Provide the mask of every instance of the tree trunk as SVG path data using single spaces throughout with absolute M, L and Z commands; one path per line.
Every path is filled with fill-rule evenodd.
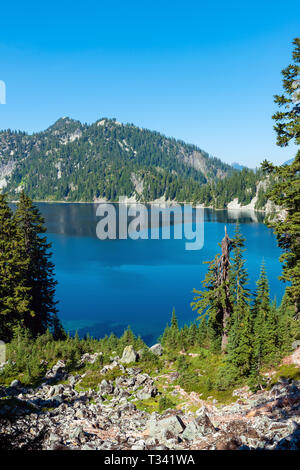
M 229 327 L 229 320 L 231 316 L 232 306 L 230 300 L 230 293 L 228 281 L 229 281 L 230 254 L 232 246 L 232 242 L 227 233 L 227 229 L 225 225 L 225 235 L 221 243 L 222 253 L 217 263 L 218 265 L 218 279 L 219 285 L 223 285 L 225 293 L 225 305 L 223 311 L 223 327 L 221 348 L 223 353 L 225 352 L 228 341 Z

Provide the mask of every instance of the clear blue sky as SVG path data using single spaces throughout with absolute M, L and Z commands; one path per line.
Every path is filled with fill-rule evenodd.
M 300 35 L 300 2 L 291 0 L 285 3 L 277 1 L 216 1 L 212 2 L 171 0 L 133 1 L 55 1 L 49 2 L 2 2 L 0 34 L 0 79 L 7 83 L 7 105 L 0 105 L 0 128 L 22 129 L 31 132 L 45 129 L 60 117 L 67 116 L 90 123 L 104 116 L 115 117 L 122 122 L 131 122 L 195 144 L 227 162 L 237 161 L 253 168 L 266 158 L 280 164 L 294 155 L 294 148 L 282 149 L 276 146 L 271 116 L 274 111 L 273 95 L 281 90 L 281 69 L 290 63 L 293 38 Z

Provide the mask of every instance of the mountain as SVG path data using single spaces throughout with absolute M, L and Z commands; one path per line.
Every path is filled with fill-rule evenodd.
M 234 168 L 236 170 L 241 171 L 245 168 L 247 168 L 247 167 L 236 162 L 234 162 L 231 164 L 232 168 Z
M 0 132 L 0 188 L 7 193 L 11 200 L 15 200 L 22 189 L 35 200 L 70 201 L 93 201 L 106 200 L 117 201 L 121 195 L 141 201 L 152 201 L 158 199 L 197 202 L 222 207 L 234 197 L 241 197 L 249 203 L 255 192 L 256 177 L 247 169 L 238 171 L 194 145 L 187 144 L 182 141 L 167 137 L 157 132 L 140 128 L 132 124 L 122 124 L 113 119 L 103 118 L 90 125 L 85 124 L 64 116 L 44 131 L 30 135 L 20 131 L 5 130 Z M 243 191 L 247 197 L 242 196 Z

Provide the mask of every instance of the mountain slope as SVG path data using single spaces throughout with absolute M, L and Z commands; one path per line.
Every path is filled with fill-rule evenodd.
M 236 170 L 242 171 L 244 168 L 248 168 L 246 166 L 242 165 L 237 162 L 233 162 L 231 165 L 233 169 L 234 168 Z
M 201 202 L 214 204 L 217 194 L 218 183 L 222 191 L 227 178 L 241 178 L 234 169 L 217 158 L 213 158 L 197 147 L 146 129 L 142 129 L 131 124 L 120 124 L 116 120 L 103 118 L 91 125 L 83 124 L 78 121 L 65 117 L 60 119 L 44 131 L 30 135 L 9 130 L 0 132 L 0 187 L 9 195 L 10 199 L 16 199 L 19 192 L 23 189 L 35 200 L 93 201 L 103 199 L 117 201 L 120 196 L 132 197 L 143 202 L 162 198 L 169 200 Z

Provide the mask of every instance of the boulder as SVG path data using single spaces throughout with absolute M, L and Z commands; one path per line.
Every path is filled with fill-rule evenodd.
M 71 439 L 73 440 L 80 441 L 80 442 L 84 440 L 85 439 L 85 435 L 82 426 L 78 426 L 71 430 L 70 435 Z
M 45 379 L 46 379 L 46 383 L 52 383 L 56 381 L 66 380 L 68 374 L 66 373 L 65 369 L 66 365 L 63 361 L 59 360 L 50 370 L 46 372 Z
M 136 393 L 136 397 L 141 400 L 145 400 L 156 396 L 158 392 L 157 388 L 153 386 L 149 385 L 151 386 L 146 386 L 141 390 L 140 390 Z
M 145 441 L 141 439 L 137 441 L 136 441 L 134 445 L 130 448 L 133 450 L 144 450 L 145 448 Z
M 82 356 L 80 361 L 80 365 L 82 365 L 86 362 L 93 364 L 95 363 L 99 356 L 101 356 L 104 354 L 101 352 L 97 352 L 93 354 L 86 353 Z
M 180 417 L 176 415 L 171 416 L 167 418 L 160 420 L 156 419 L 155 415 L 152 415 L 148 423 L 149 435 L 153 437 L 156 437 L 162 434 L 170 433 L 173 436 L 177 436 L 185 430 L 185 426 Z
M 300 340 L 295 340 L 292 344 L 292 349 L 294 350 L 298 348 L 299 346 L 300 348 Z
M 74 387 L 77 381 L 80 380 L 81 376 L 80 378 L 80 375 L 74 375 L 76 376 L 71 375 L 70 377 L 69 375 L 69 383 L 71 387 Z
M 137 353 L 134 349 L 132 345 L 129 345 L 124 348 L 121 360 L 119 361 L 122 363 L 127 364 L 138 361 L 137 360 L 137 356 L 138 357 Z
M 121 389 L 118 394 L 118 398 L 120 399 L 122 398 L 126 398 L 130 396 L 130 393 L 123 389 Z
M 195 440 L 201 438 L 206 435 L 212 433 L 214 433 L 216 430 L 212 424 L 210 420 L 207 415 L 205 417 L 204 414 L 202 418 L 197 417 L 197 419 L 187 424 L 187 425 L 181 437 L 184 439 L 191 440 Z
M 145 351 L 144 347 L 143 349 L 139 349 L 137 352 L 139 360 L 140 359 L 142 358 L 145 352 Z
M 163 353 L 163 349 L 161 344 L 159 343 L 156 344 L 151 347 L 150 346 L 150 351 L 154 354 L 158 356 L 161 356 Z
M 212 433 L 216 432 L 216 430 L 210 419 L 207 414 L 207 410 L 204 406 L 200 408 L 199 408 L 196 413 L 197 417 L 193 423 L 194 423 L 194 427 L 197 431 L 197 433 L 199 437 Z
M 12 387 L 20 387 L 21 385 L 20 381 L 18 380 L 13 380 L 10 385 Z
M 59 405 L 63 404 L 64 400 L 63 399 L 60 395 L 57 395 L 52 398 L 52 404 L 55 408 L 55 406 L 61 406 Z
M 145 373 L 146 374 L 138 374 L 136 377 L 135 382 L 135 386 L 138 387 L 143 384 L 150 379 L 151 379 L 152 383 L 153 382 L 149 375 Z
M 114 390 L 114 388 L 111 382 L 107 381 L 104 379 L 103 379 L 99 386 L 99 393 L 102 394 L 112 394 Z

